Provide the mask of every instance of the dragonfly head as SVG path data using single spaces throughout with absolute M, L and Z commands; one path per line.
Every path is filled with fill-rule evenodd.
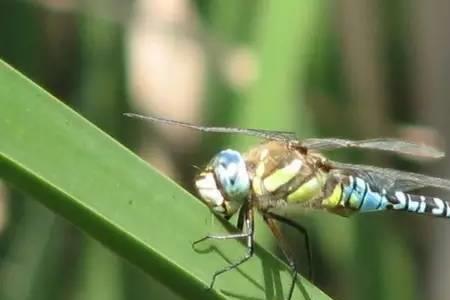
M 196 177 L 195 184 L 199 194 L 203 201 L 215 212 L 229 219 L 239 208 L 243 204 L 250 192 L 250 180 L 244 159 L 240 153 L 236 151 L 228 149 L 220 152 L 212 159 L 205 169 Z

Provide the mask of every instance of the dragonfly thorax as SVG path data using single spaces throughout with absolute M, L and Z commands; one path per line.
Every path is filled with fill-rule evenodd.
M 205 169 L 197 177 L 195 181 L 196 188 L 202 199 L 213 211 L 226 217 L 231 217 L 239 208 L 244 202 L 248 196 L 251 188 L 250 184 L 250 180 L 245 161 L 240 152 L 228 149 L 220 152 L 212 159 Z

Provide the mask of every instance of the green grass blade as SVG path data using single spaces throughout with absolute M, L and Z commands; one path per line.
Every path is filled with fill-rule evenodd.
M 227 223 L 216 222 L 213 226 L 207 225 L 210 215 L 206 207 L 169 179 L 163 176 L 142 160 L 56 99 L 4 63 L 0 61 L 0 176 L 31 195 L 52 210 L 66 218 L 86 232 L 112 249 L 179 294 L 191 299 L 230 299 L 238 297 L 249 299 L 280 299 L 286 295 L 290 282 L 290 274 L 286 266 L 259 246 L 256 250 L 256 256 L 237 271 L 229 272 L 218 279 L 214 291 L 205 291 L 214 271 L 226 265 L 227 261 L 241 257 L 244 253 L 244 246 L 236 241 L 208 242 L 198 247 L 202 253 L 198 253 L 191 249 L 191 243 L 209 231 L 218 232 L 232 229 Z M 302 279 L 295 293 L 295 299 L 329 299 L 324 293 Z

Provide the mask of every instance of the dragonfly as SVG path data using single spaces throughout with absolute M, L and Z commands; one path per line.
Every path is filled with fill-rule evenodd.
M 194 245 L 210 239 L 226 240 L 231 239 L 241 239 L 245 241 L 246 253 L 242 258 L 215 272 L 208 287 L 212 289 L 218 276 L 236 268 L 251 258 L 254 253 L 254 212 L 258 211 L 276 238 L 292 272 L 292 280 L 286 300 L 291 300 L 299 272 L 294 261 L 295 253 L 281 231 L 280 224 L 285 224 L 294 228 L 304 237 L 309 267 L 308 274 L 312 279 L 312 270 L 311 266 L 312 254 L 306 229 L 295 220 L 286 214 L 291 211 L 307 211 L 313 209 L 323 210 L 345 217 L 358 213 L 378 212 L 391 210 L 446 218 L 450 218 L 450 202 L 434 197 L 410 193 L 417 189 L 428 187 L 450 190 L 450 180 L 421 174 L 368 165 L 344 163 L 328 159 L 320 152 L 343 148 L 354 148 L 387 151 L 421 158 L 436 159 L 444 157 L 444 153 L 430 146 L 392 138 L 383 138 L 356 140 L 333 138 L 317 138 L 299 139 L 291 132 L 229 127 L 218 127 L 202 126 L 158 117 L 127 113 L 128 117 L 206 132 L 246 135 L 259 138 L 265 141 L 244 153 L 231 149 L 223 150 L 216 154 L 195 178 L 195 187 L 202 201 L 215 213 L 227 219 L 238 213 L 237 224 L 239 232 L 231 234 L 210 234 L 192 243 Z

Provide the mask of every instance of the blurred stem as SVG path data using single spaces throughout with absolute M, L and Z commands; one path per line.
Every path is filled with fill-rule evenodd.
M 382 52 L 383 48 L 381 26 L 377 21 L 381 19 L 379 7 L 377 3 L 370 0 L 356 1 L 347 0 L 340 3 L 338 11 L 340 12 L 340 30 L 342 42 L 344 59 L 344 70 L 351 98 L 352 110 L 350 110 L 346 119 L 357 125 L 355 132 L 357 136 L 366 138 L 392 135 L 393 127 L 390 117 L 390 111 L 387 103 L 388 99 L 386 87 L 386 71 L 383 67 Z M 415 294 L 409 292 L 414 286 L 415 279 L 413 273 L 403 271 L 409 267 L 401 263 L 409 262 L 411 253 L 405 245 L 404 241 L 398 237 L 399 233 L 391 229 L 395 223 L 388 224 L 389 218 L 384 223 L 381 216 L 376 219 L 366 216 L 362 216 L 354 221 L 355 244 L 353 265 L 351 269 L 356 273 L 357 282 L 353 291 L 356 299 L 412 299 L 404 296 L 410 296 Z M 366 154 L 365 158 L 370 159 L 371 165 L 381 161 L 379 157 L 371 154 Z M 393 269 L 389 263 L 396 262 L 397 268 Z M 385 251 L 389 244 L 392 249 L 390 253 Z M 405 287 L 402 289 L 396 289 L 391 285 Z M 376 242 L 369 237 L 379 237 Z M 396 245 L 390 245 L 394 240 Z M 387 254 L 390 260 L 385 259 Z
M 409 24 L 411 35 L 406 38 L 411 42 L 412 66 L 413 81 L 411 85 L 415 97 L 414 101 L 415 107 L 414 111 L 419 120 L 431 125 L 438 131 L 446 152 L 450 153 L 450 133 L 449 118 L 450 104 L 449 100 L 450 90 L 449 80 L 450 44 L 449 36 L 450 20 L 448 14 L 450 7 L 450 1 L 416 1 L 410 4 L 411 19 L 416 21 Z M 423 235 L 419 241 L 428 251 L 426 259 L 427 267 L 421 279 L 425 278 L 427 288 L 424 293 L 424 298 L 431 299 L 447 299 L 450 292 L 450 261 L 446 259 L 450 251 L 450 231 L 447 223 L 435 221 L 430 223 L 432 228 L 425 228 L 427 234 L 431 231 L 432 235 Z M 447 158 L 436 166 L 437 175 L 450 178 L 450 162 L 447 154 Z M 448 200 L 448 193 L 445 194 Z
M 17 224 L 15 228 L 14 237 L 9 244 L 7 255 L 3 259 L 3 264 L 0 275 L 0 298 L 7 300 L 45 299 L 48 295 L 49 290 L 44 287 L 37 285 L 39 278 L 45 278 L 44 273 L 50 269 L 50 261 L 45 259 L 47 252 L 57 252 L 51 247 L 52 231 L 54 230 L 55 216 L 45 208 L 39 204 L 29 200 L 24 204 L 24 212 L 21 218 L 21 222 Z M 54 255 L 52 259 L 58 259 Z
M 116 255 L 91 238 L 86 238 L 83 244 L 83 257 L 80 266 L 79 278 L 76 282 L 74 290 L 75 294 L 72 300 L 92 299 L 101 300 L 118 300 L 123 299 L 122 295 L 123 291 L 123 285 L 122 277 L 120 273 L 121 269 L 119 268 L 120 260 Z
M 260 8 L 255 36 L 254 47 L 256 54 L 258 75 L 257 80 L 247 93 L 245 100 L 239 111 L 239 123 L 251 127 L 281 130 L 292 130 L 296 128 L 301 128 L 300 135 L 306 135 L 311 133 L 312 127 L 305 104 L 304 84 L 306 67 L 308 63 L 308 57 L 311 53 L 315 38 L 315 29 L 319 26 L 324 4 L 320 1 L 313 1 L 309 0 L 300 2 L 288 1 L 281 4 L 274 2 L 264 3 Z M 288 32 L 293 34 L 284 34 Z

